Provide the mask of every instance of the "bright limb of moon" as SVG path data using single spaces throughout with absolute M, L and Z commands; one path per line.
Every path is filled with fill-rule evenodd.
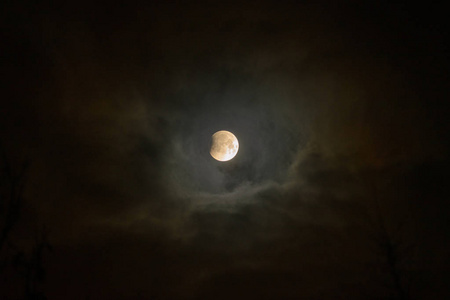
M 237 139 L 235 135 L 228 131 L 223 130 L 217 132 L 212 135 L 212 140 L 210 152 L 211 156 L 215 159 L 219 161 L 228 161 L 235 157 L 237 153 L 239 148 L 239 144 Z

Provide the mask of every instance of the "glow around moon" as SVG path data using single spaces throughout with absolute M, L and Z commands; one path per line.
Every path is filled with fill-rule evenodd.
M 239 148 L 239 144 L 237 139 L 235 135 L 228 131 L 221 130 L 217 132 L 212 135 L 212 140 L 210 152 L 211 156 L 215 159 L 219 161 L 228 161 L 235 157 L 237 153 Z

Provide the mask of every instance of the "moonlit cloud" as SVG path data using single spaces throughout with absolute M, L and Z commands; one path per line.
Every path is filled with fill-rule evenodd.
M 0 109 L 2 145 L 16 162 L 25 157 L 32 161 L 26 193 L 29 204 L 25 223 L 47 223 L 55 251 L 48 264 L 48 299 L 283 299 L 365 299 L 368 294 L 381 298 L 388 294 L 382 283 L 388 276 L 379 268 L 380 219 L 394 239 L 416 245 L 414 257 L 405 268 L 414 295 L 446 294 L 443 282 L 428 283 L 420 278 L 446 278 L 440 266 L 447 262 L 447 179 L 447 113 L 440 105 L 447 97 L 446 54 L 432 17 L 414 8 L 362 4 L 350 6 L 269 2 L 237 4 L 155 3 L 99 6 L 83 2 L 36 8 L 36 14 L 19 5 L 10 11 L 15 18 L 4 18 L 5 27 L 7 96 Z M 227 163 L 216 162 L 209 153 L 211 135 L 219 130 L 229 130 L 239 138 L 239 153 Z

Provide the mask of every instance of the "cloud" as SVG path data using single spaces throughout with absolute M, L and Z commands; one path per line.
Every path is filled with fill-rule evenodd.
M 219 4 L 218 10 L 194 4 L 173 7 L 169 4 L 150 4 L 146 7 L 87 9 L 90 5 L 81 3 L 77 8 L 63 7 L 61 14 L 34 16 L 42 27 L 39 34 L 28 31 L 30 45 L 16 55 L 30 58 L 29 53 L 38 54 L 43 64 L 24 81 L 36 84 L 22 97 L 10 98 L 11 116 L 4 117 L 6 144 L 20 154 L 29 151 L 33 163 L 27 195 L 53 233 L 54 242 L 63 252 L 56 260 L 73 271 L 73 275 L 54 263 L 54 275 L 64 271 L 72 280 L 52 279 L 62 287 L 85 280 L 85 274 L 92 274 L 92 281 L 114 296 L 123 290 L 125 296 L 159 295 L 163 298 L 210 298 L 220 289 L 223 296 L 239 295 L 251 297 L 256 289 L 261 298 L 275 295 L 324 299 L 340 292 L 349 294 L 362 283 L 374 282 L 364 267 L 372 262 L 373 244 L 370 240 L 377 228 L 376 200 L 392 229 L 405 214 L 407 228 L 428 227 L 422 230 L 410 229 L 408 240 L 421 231 L 420 238 L 436 245 L 426 220 L 438 216 L 433 224 L 445 228 L 445 217 L 424 203 L 429 198 L 441 208 L 446 165 L 442 163 L 448 146 L 441 141 L 445 129 L 438 127 L 444 113 L 422 100 L 443 97 L 440 82 L 430 85 L 419 80 L 424 77 L 409 71 L 408 63 L 421 57 L 416 51 L 411 59 L 396 42 L 395 32 L 406 39 L 412 35 L 390 18 L 386 28 L 365 21 L 381 10 L 362 11 L 321 5 L 300 5 L 243 4 L 243 9 Z M 210 136 L 218 130 L 229 130 L 237 136 L 241 147 L 236 157 L 228 163 L 219 163 L 209 156 Z M 440 77 L 429 69 L 417 67 L 432 78 Z M 81 259 L 79 266 L 63 256 Z M 24 60 L 23 74 L 33 60 Z M 128 278 L 132 288 L 124 286 L 124 276 Z M 45 80 L 38 80 L 41 70 Z

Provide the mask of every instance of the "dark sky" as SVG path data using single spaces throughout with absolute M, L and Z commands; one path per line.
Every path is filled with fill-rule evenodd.
M 24 194 L 26 203 L 11 238 L 21 246 L 32 240 L 44 224 L 53 250 L 45 255 L 46 280 L 41 287 L 49 299 L 387 299 L 398 292 L 386 256 L 386 239 L 394 245 L 402 289 L 413 299 L 447 299 L 450 295 L 449 149 L 448 94 L 449 49 L 445 30 L 447 14 L 444 7 L 426 2 L 416 6 L 381 3 L 373 6 L 355 1 L 337 4 L 333 1 L 272 1 L 144 2 L 135 4 L 114 2 L 67 1 L 36 4 L 18 0 L 0 3 L 1 47 L 0 142 L 9 162 L 18 170 L 23 161 L 30 161 Z M 240 150 L 230 162 L 216 162 L 209 154 L 210 136 L 218 130 L 229 130 L 239 138 Z

